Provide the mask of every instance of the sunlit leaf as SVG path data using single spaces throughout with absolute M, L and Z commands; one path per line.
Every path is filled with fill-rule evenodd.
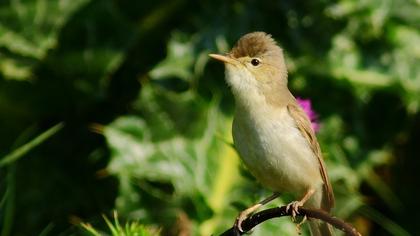
M 159 63 L 154 69 L 150 71 L 150 76 L 154 79 L 162 79 L 174 77 L 188 81 L 192 80 L 192 71 L 191 71 L 194 60 L 193 47 L 193 43 L 191 39 L 187 38 L 187 36 L 180 33 L 176 33 L 171 39 L 168 44 L 167 55 L 166 59 Z

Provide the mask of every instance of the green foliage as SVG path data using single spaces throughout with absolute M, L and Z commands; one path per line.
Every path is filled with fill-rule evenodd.
M 56 46 L 60 30 L 68 21 L 72 14 L 86 4 L 87 0 L 63 1 L 55 1 L 42 0 L 38 1 L 9 1 L 2 4 L 0 11 L 0 17 L 2 20 L 0 27 L 0 43 L 2 59 L 0 63 L 0 71 L 6 79 L 27 79 L 32 76 L 32 71 L 37 64 L 45 58 L 48 51 Z
M 131 222 L 127 222 L 123 227 L 118 220 L 118 214 L 114 211 L 114 222 L 112 222 L 105 216 L 103 216 L 105 222 L 108 228 L 111 233 L 110 234 L 102 232 L 99 230 L 94 228 L 92 225 L 83 223 L 82 222 L 81 226 L 88 234 L 86 235 L 95 236 L 107 235 L 118 236 L 152 236 L 159 235 L 159 231 L 155 229 L 149 228 L 142 225 L 135 221 Z
M 2 198 L 0 202 L 0 209 L 4 209 L 3 212 L 2 223 L 3 227 L 1 231 L 1 235 L 9 235 L 10 233 L 13 220 L 14 212 L 14 197 L 16 193 L 15 172 L 15 168 L 12 164 L 15 162 L 33 149 L 40 145 L 49 138 L 51 137 L 63 128 L 63 123 L 59 123 L 45 131 L 27 143 L 22 145 L 0 159 L 0 168 L 8 165 L 12 165 L 8 172 L 6 177 L 6 181 L 7 185 Z M 19 146 L 23 139 L 23 136 L 14 143 Z
M 29 142 L 25 144 L 13 151 L 7 155 L 1 158 L 0 163 L 0 167 L 4 166 L 18 160 L 20 158 L 37 146 L 41 144 L 46 140 L 55 134 L 64 127 L 63 123 L 60 123 L 56 125 L 45 131 L 41 134 L 36 137 Z
M 269 32 L 285 50 L 289 72 L 289 86 L 296 96 L 310 99 L 319 116 L 321 129 L 318 135 L 337 199 L 334 214 L 353 223 L 367 235 L 416 235 L 419 203 L 413 196 L 419 193 L 414 180 L 418 177 L 418 145 L 420 126 L 420 60 L 419 3 L 411 0 L 361 1 L 348 0 L 312 2 L 302 1 L 147 1 L 79 0 L 65 1 L 43 0 L 8 0 L 0 3 L 0 155 L 0 235 L 81 235 L 80 228 L 71 225 L 83 221 L 99 226 L 84 225 L 84 235 L 154 235 L 158 227 L 163 235 L 208 235 L 220 233 L 231 225 L 240 209 L 252 204 L 270 193 L 257 184 L 244 168 L 231 144 L 231 122 L 234 105 L 232 97 L 224 81 L 223 66 L 209 60 L 207 54 L 213 52 L 225 53 L 240 36 L 250 31 L 261 30 Z M 295 234 L 295 226 L 287 217 L 264 223 L 255 229 L 253 235 Z M 101 225 L 100 215 L 116 208 L 125 224 L 120 224 L 117 216 Z M 286 195 L 270 206 L 286 203 L 292 199 Z

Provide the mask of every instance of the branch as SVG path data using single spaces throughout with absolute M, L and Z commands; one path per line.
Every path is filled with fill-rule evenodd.
M 263 222 L 272 218 L 287 216 L 291 216 L 291 211 L 286 212 L 286 206 L 282 206 L 268 209 L 258 212 L 244 220 L 242 224 L 242 228 L 245 232 L 240 232 L 234 227 L 230 228 L 219 236 L 236 236 L 245 234 L 257 225 Z M 307 216 L 308 218 L 312 218 L 321 220 L 327 223 L 344 232 L 348 236 L 362 236 L 354 227 L 347 223 L 342 220 L 332 216 L 328 213 L 324 211 L 320 210 L 303 208 L 299 207 L 299 211 L 298 216 Z

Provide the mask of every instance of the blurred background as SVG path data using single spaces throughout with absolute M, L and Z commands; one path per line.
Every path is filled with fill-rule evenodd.
M 243 166 L 231 144 L 231 124 L 234 105 L 232 96 L 224 81 L 224 67 L 219 63 L 209 60 L 207 54 L 228 52 L 240 35 L 257 30 L 269 32 L 284 49 L 289 70 L 289 87 L 295 95 L 311 101 L 321 127 L 318 135 L 337 200 L 333 214 L 353 224 L 365 235 L 419 235 L 420 204 L 418 200 L 420 169 L 420 2 L 416 0 L 263 1 L 181 0 L 168 1 L 90 0 L 0 0 L 0 236 L 23 235 L 112 235 L 112 229 L 127 226 L 127 232 L 142 232 L 146 235 L 217 235 L 232 225 L 238 212 L 270 194 L 253 179 Z M 259 225 L 252 235 L 296 235 L 295 226 L 287 216 Z M 286 195 L 270 206 L 281 205 L 291 200 L 291 196 Z M 118 222 L 113 216 L 114 209 L 118 214 Z

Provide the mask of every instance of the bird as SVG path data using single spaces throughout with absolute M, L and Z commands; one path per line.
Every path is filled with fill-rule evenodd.
M 209 54 L 210 57 L 224 63 L 225 67 L 225 79 L 232 92 L 235 102 L 235 109 L 232 127 L 232 133 L 234 145 L 239 155 L 247 168 L 260 184 L 274 193 L 265 199 L 241 212 L 236 219 L 235 225 L 239 231 L 243 232 L 241 224 L 245 219 L 259 208 L 280 196 L 280 193 L 289 192 L 298 199 L 288 204 L 287 209 L 291 209 L 293 220 L 301 207 L 320 209 L 329 213 L 335 204 L 333 190 L 328 177 L 321 150 L 310 120 L 288 88 L 288 74 L 283 51 L 270 34 L 263 32 L 254 32 L 243 35 L 237 42 L 230 52 L 223 54 Z M 310 219 L 309 224 L 312 235 L 316 236 L 320 235 L 325 236 L 334 235 L 331 226 L 324 222 L 318 220 Z

